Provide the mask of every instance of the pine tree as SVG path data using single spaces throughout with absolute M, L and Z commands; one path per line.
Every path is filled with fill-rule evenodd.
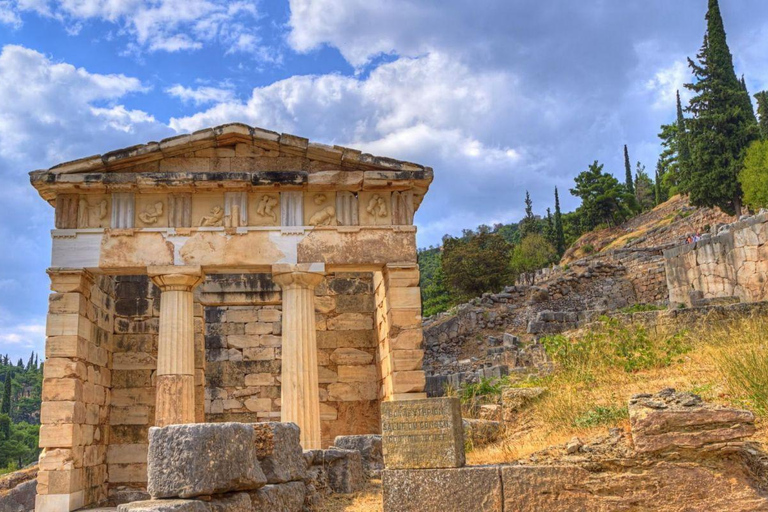
M 755 94 L 754 96 L 757 100 L 758 108 L 759 124 L 761 132 L 762 139 L 768 139 L 768 91 L 763 91 Z
M 629 158 L 628 149 L 627 145 L 624 145 L 625 172 L 625 185 L 629 193 L 634 194 L 635 192 L 631 167 Z
M 747 110 L 744 98 L 745 90 L 735 73 L 732 56 L 728 47 L 718 0 L 709 0 L 709 9 L 707 15 L 707 30 L 701 50 L 697 55 L 697 62 L 687 59 L 695 77 L 694 82 L 685 86 L 696 94 L 691 100 L 688 110 L 693 116 L 685 123 L 690 129 L 688 137 L 691 160 L 690 168 L 683 173 L 683 190 L 689 193 L 691 203 L 697 206 L 718 207 L 729 213 L 740 213 L 742 194 L 738 179 L 744 153 L 749 144 L 757 138 L 757 124 L 752 121 L 755 113 Z
M 8 368 L 5 375 L 3 392 L 2 403 L 0 406 L 0 414 L 8 414 L 10 417 L 11 409 L 11 402 L 12 380 L 12 369 Z
M 562 217 L 559 199 L 559 196 L 557 188 L 555 188 L 555 213 L 554 218 L 556 237 L 556 241 L 555 246 L 558 256 L 562 256 L 565 252 L 565 240 Z

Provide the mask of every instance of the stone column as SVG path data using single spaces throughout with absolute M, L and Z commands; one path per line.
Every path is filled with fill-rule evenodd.
M 304 449 L 321 449 L 321 428 L 319 406 L 318 373 L 314 302 L 314 288 L 323 280 L 324 264 L 301 264 L 299 265 L 273 265 L 273 279 L 282 289 L 282 357 L 281 380 L 281 422 L 294 422 L 301 428 L 301 444 Z
M 195 380 L 193 290 L 195 286 L 201 282 L 203 277 L 200 267 L 169 266 L 167 267 L 150 267 L 147 272 L 154 282 L 161 290 L 161 295 L 156 384 L 156 399 L 155 426 L 162 426 L 195 422 Z

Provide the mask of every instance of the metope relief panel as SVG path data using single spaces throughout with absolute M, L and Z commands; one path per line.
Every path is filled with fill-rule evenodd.
M 188 193 L 181 193 L 179 194 L 171 194 L 168 198 L 168 212 L 169 226 L 174 227 L 192 227 L 192 194 Z
M 79 200 L 78 209 L 78 215 L 77 228 L 104 228 L 109 227 L 110 218 L 109 203 L 108 196 L 102 196 L 81 196 Z
M 147 194 L 145 195 L 139 195 L 135 197 L 136 223 L 137 227 L 163 227 L 167 226 L 168 210 L 166 206 L 166 196 L 158 194 Z
M 310 193 L 305 195 L 304 204 L 304 213 L 306 220 L 306 225 L 315 226 L 328 226 L 335 225 L 336 215 L 335 194 L 332 192 L 320 192 L 318 193 Z
M 359 192 L 359 201 L 360 224 L 378 226 L 391 225 L 390 192 L 384 191 Z
M 275 193 L 258 193 L 250 200 L 250 208 L 248 220 L 250 225 L 257 226 L 275 226 L 279 225 L 280 217 L 279 194 Z
M 281 221 L 281 226 L 300 226 L 304 225 L 303 220 L 303 192 L 281 192 L 280 195 Z
M 216 194 L 212 193 L 197 193 L 193 195 L 192 208 L 192 221 L 194 226 L 199 227 L 224 227 L 225 223 L 224 194 L 220 193 Z
M 247 192 L 237 192 L 226 192 L 224 198 L 224 209 L 225 225 L 229 227 L 248 226 L 248 196 Z
M 337 193 L 336 198 L 336 216 L 337 224 L 341 226 L 354 226 L 359 225 L 358 197 L 354 192 L 342 191 Z
M 392 192 L 391 197 L 391 206 L 392 224 L 397 225 L 409 225 L 413 224 L 414 210 L 413 191 L 404 191 L 400 192 Z

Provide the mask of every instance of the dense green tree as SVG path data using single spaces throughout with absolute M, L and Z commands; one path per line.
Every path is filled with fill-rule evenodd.
M 737 179 L 743 163 L 743 155 L 750 143 L 758 137 L 758 130 L 750 104 L 745 98 L 748 94 L 735 74 L 732 56 L 727 44 L 725 31 L 717 0 L 710 0 L 707 16 L 707 30 L 701 50 L 697 55 L 697 61 L 687 59 L 695 77 L 693 82 L 685 86 L 695 93 L 687 110 L 693 115 L 685 124 L 690 128 L 688 138 L 691 157 L 690 171 L 684 171 L 682 178 L 682 190 L 689 194 L 691 203 L 698 206 L 718 207 L 729 213 L 736 213 L 741 209 L 742 193 Z
M 442 258 L 442 269 L 446 284 L 456 296 L 464 299 L 478 296 L 485 292 L 492 292 L 500 290 L 503 286 L 511 282 L 511 274 L 509 264 L 512 247 L 504 238 L 497 233 L 479 233 L 467 240 L 448 237 L 444 241 L 444 246 Z
M 525 217 L 519 222 L 520 237 L 524 238 L 530 234 L 541 232 L 538 220 L 533 212 L 532 200 L 528 191 L 526 191 L 525 202 Z
M 753 96 L 757 99 L 758 109 L 759 123 L 762 139 L 768 139 L 768 91 L 760 91 Z
M 555 249 L 549 241 L 542 235 L 534 233 L 522 239 L 521 243 L 512 250 L 511 267 L 515 275 L 524 277 L 528 284 L 534 284 L 535 276 L 535 271 L 546 267 L 553 262 L 557 257 Z
M 563 222 L 559 198 L 558 189 L 555 187 L 555 215 L 554 220 L 555 224 L 556 238 L 555 248 L 558 256 L 561 257 L 565 253 L 566 245 Z
M 744 202 L 753 211 L 768 207 L 768 140 L 761 140 L 753 143 L 748 149 L 744 162 L 744 167 L 739 176 L 739 180 L 741 184 L 744 194 Z
M 418 253 L 418 260 L 420 271 L 420 283 L 422 299 L 422 315 L 429 316 L 445 311 L 457 303 L 445 283 L 444 274 L 442 270 L 442 252 L 440 247 L 421 250 Z
M 625 186 L 628 192 L 634 194 L 634 190 L 633 179 L 632 173 L 627 145 L 624 145 L 624 150 L 625 172 Z
M 635 193 L 635 198 L 642 212 L 652 209 L 655 205 L 655 200 L 654 183 L 650 178 L 641 162 L 637 162 L 635 176 L 635 181 L 634 185 Z
M 685 181 L 685 177 L 690 170 L 690 154 L 686 121 L 684 114 L 679 91 L 677 91 L 676 98 L 677 117 L 674 123 L 661 126 L 659 137 L 662 142 L 662 150 L 657 167 L 660 179 L 659 184 L 661 195 L 665 199 L 680 192 L 680 183 Z
M 583 231 L 589 231 L 602 224 L 613 226 L 618 224 L 629 218 L 637 207 L 634 195 L 629 193 L 624 185 L 620 184 L 616 178 L 610 174 L 603 172 L 603 165 L 596 161 L 575 178 L 576 187 L 570 190 L 571 194 L 581 199 L 583 204 L 576 210 L 581 218 L 582 227 Z

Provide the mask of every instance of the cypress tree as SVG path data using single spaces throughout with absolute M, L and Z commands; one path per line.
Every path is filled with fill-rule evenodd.
M 661 179 L 661 171 L 663 168 L 663 162 L 661 158 L 659 158 L 655 171 L 654 188 L 654 193 L 655 205 L 658 206 L 662 202 Z
M 762 139 L 768 139 L 768 91 L 763 91 L 755 94 L 754 96 L 757 100 L 758 108 L 759 123 Z
M 631 194 L 635 193 L 632 174 L 627 145 L 625 143 L 624 148 L 625 170 L 625 184 L 627 191 Z
M 697 62 L 687 59 L 695 77 L 694 82 L 685 86 L 695 93 L 688 108 L 693 117 L 686 122 L 690 129 L 688 137 L 691 160 L 690 169 L 683 173 L 683 190 L 689 193 L 691 203 L 697 206 L 717 207 L 731 214 L 740 214 L 742 193 L 738 180 L 738 175 L 743 165 L 742 158 L 747 146 L 757 138 L 757 127 L 751 107 L 747 109 L 744 99 L 745 91 L 734 70 L 733 61 L 727 42 L 718 0 L 709 0 L 709 9 L 707 15 L 707 30 L 701 50 L 697 55 Z
M 562 220 L 562 216 L 560 206 L 558 190 L 555 187 L 555 210 L 554 219 L 555 229 L 556 249 L 558 256 L 562 256 L 565 251 L 565 239 Z
M 677 120 L 676 124 L 677 128 L 675 136 L 676 155 L 677 182 L 685 185 L 687 177 L 690 173 L 691 159 L 688 132 L 687 134 L 686 122 L 681 101 L 679 89 L 677 92 Z
M 9 368 L 6 372 L 4 383 L 2 402 L 0 406 L 0 414 L 8 414 L 10 417 L 11 407 L 12 376 L 12 370 Z
M 519 230 L 520 228 L 520 238 L 522 239 L 531 234 L 539 232 L 536 219 L 533 213 L 532 202 L 528 191 L 526 191 L 525 204 L 525 216 L 520 223 Z

